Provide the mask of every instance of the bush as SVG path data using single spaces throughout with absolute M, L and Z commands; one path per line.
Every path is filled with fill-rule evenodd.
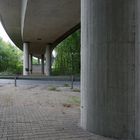
M 11 75 L 19 73 L 21 74 L 22 72 L 22 61 L 21 56 L 22 58 L 22 52 L 14 46 L 10 44 L 5 42 L 1 39 L 0 40 L 0 71 L 1 75 Z

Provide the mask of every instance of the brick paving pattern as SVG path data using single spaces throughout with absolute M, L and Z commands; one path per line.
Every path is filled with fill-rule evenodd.
M 57 91 L 49 91 L 45 85 L 39 86 L 37 85 L 33 86 L 27 85 L 29 86 L 19 86 L 15 88 L 12 84 L 8 85 L 0 85 L 0 140 L 100 140 L 104 139 L 105 140 L 109 140 L 103 137 L 97 136 L 83 130 L 79 127 L 80 109 L 79 105 L 73 104 L 69 107 L 63 105 L 68 102 L 69 99 L 75 97 L 79 99 L 80 93 L 76 93 L 72 92 L 66 88 L 61 88 Z

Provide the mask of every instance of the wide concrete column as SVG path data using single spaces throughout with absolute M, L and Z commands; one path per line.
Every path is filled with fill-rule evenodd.
M 32 64 L 33 66 L 32 61 L 32 54 L 29 54 L 29 73 L 32 74 L 33 67 Z
M 140 22 L 140 1 L 134 0 L 81 0 L 81 57 L 81 122 L 81 126 L 85 129 L 97 134 L 112 137 L 128 139 L 140 139 L 140 43 L 140 30 L 139 26 Z
M 52 50 L 51 52 L 51 46 L 49 45 L 47 45 L 46 50 L 45 56 L 46 60 L 46 64 L 45 73 L 47 76 L 50 76 L 51 72 L 51 54 Z
M 43 75 L 44 73 L 44 54 L 42 54 L 41 57 L 41 69 Z
M 25 42 L 24 44 L 23 42 L 23 75 L 29 75 L 29 43 Z

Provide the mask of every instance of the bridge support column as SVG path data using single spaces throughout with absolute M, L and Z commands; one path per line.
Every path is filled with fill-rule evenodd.
M 44 54 L 42 54 L 41 57 L 41 63 L 42 67 L 41 70 L 42 68 L 42 73 L 44 76 Z
M 29 73 L 32 74 L 33 67 L 32 66 L 32 54 L 29 54 Z
M 140 20 L 140 1 L 134 0 L 108 0 L 110 1 L 102 0 L 81 0 L 81 57 L 81 122 L 81 126 L 85 129 L 97 134 L 106 136 L 110 137 L 114 137 L 128 139 L 140 139 L 140 42 L 140 26 L 139 28 Z
M 38 58 L 38 64 L 40 64 L 40 58 Z
M 45 74 L 48 76 L 50 76 L 51 72 L 51 49 L 49 44 L 46 48 L 46 51 L 45 55 L 46 59 L 46 63 Z
M 23 42 L 23 75 L 26 75 L 24 76 L 29 75 L 29 43 L 25 42 L 24 44 Z

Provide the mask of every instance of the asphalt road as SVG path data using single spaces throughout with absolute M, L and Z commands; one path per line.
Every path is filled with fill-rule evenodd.
M 63 85 L 67 84 L 71 85 L 71 81 L 57 81 L 49 80 L 51 81 L 45 80 L 47 81 L 43 80 L 23 80 L 17 79 L 16 82 L 17 80 L 17 85 L 36 85 L 43 84 L 50 85 L 61 86 L 65 86 Z M 0 79 L 0 85 L 7 84 L 13 84 L 14 85 L 15 84 L 15 80 L 13 79 Z M 75 87 L 80 87 L 80 82 L 79 81 L 75 81 L 74 84 Z

